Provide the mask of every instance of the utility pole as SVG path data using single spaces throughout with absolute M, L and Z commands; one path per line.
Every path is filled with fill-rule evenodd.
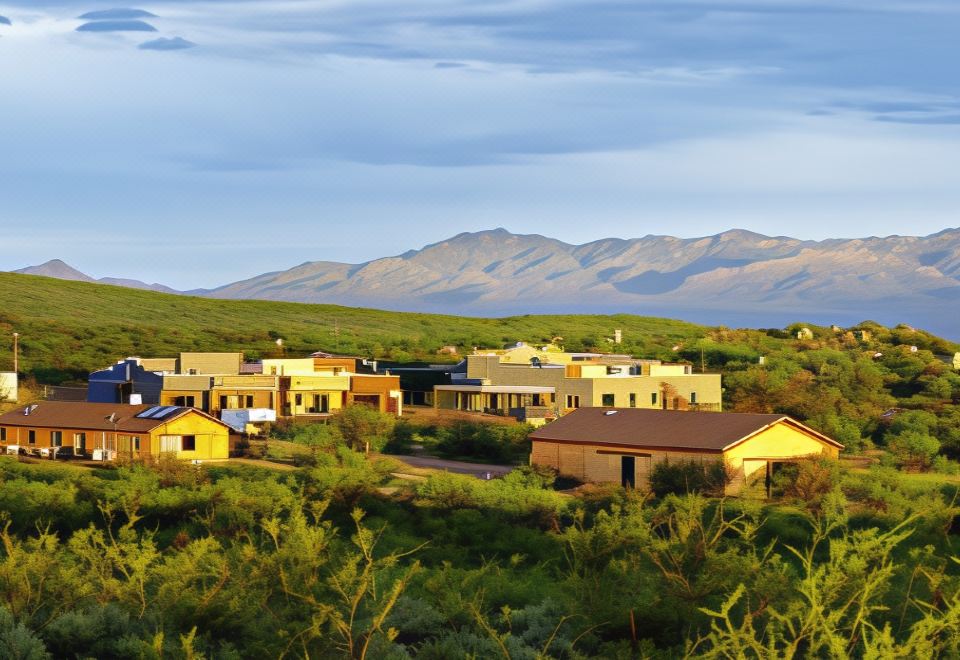
M 20 334 L 14 331 L 13 335 L 14 343 L 14 355 L 13 368 L 15 375 L 19 370 L 19 358 L 18 354 L 19 348 L 18 342 Z

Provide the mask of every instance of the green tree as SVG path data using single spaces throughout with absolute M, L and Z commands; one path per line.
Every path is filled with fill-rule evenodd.
M 345 408 L 333 418 L 335 424 L 348 446 L 357 451 L 367 452 L 371 451 L 379 451 L 385 446 L 396 423 L 396 417 L 363 405 L 353 405 Z

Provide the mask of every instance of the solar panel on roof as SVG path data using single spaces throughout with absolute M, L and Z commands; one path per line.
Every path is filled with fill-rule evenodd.
M 149 418 L 156 419 L 162 419 L 168 416 L 175 411 L 178 410 L 178 406 L 169 406 L 165 407 L 162 407 L 153 413 Z
M 152 416 L 156 412 L 162 408 L 162 406 L 154 406 L 137 414 L 136 417 L 141 418 L 148 418 Z

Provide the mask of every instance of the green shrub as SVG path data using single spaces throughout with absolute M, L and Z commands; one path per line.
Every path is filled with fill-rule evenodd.
M 732 481 L 733 475 L 727 465 L 721 460 L 696 461 L 687 459 L 675 460 L 667 459 L 654 465 L 650 478 L 650 488 L 658 498 L 671 494 L 701 493 L 711 495 L 722 496 L 727 485 Z

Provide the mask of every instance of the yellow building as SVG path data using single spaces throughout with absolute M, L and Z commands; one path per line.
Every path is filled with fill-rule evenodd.
M 315 374 L 308 375 L 295 375 L 281 377 L 280 403 L 280 414 L 289 417 L 333 414 L 346 405 L 351 379 L 350 375 Z
M 437 385 L 434 390 L 434 406 L 440 408 L 507 414 L 538 424 L 582 407 L 627 407 L 632 408 L 719 411 L 723 405 L 720 374 L 693 374 L 691 366 L 684 364 L 664 364 L 657 360 L 636 360 L 626 356 L 553 352 L 520 347 L 508 351 L 510 357 L 501 352 L 479 353 L 466 357 L 466 373 L 448 385 Z M 511 400 L 510 394 L 526 395 Z
M 14 402 L 18 401 L 18 374 L 13 372 L 0 372 L 0 402 Z
M 11 448 L 32 453 L 50 453 L 69 446 L 76 455 L 107 461 L 126 454 L 136 459 L 167 454 L 186 460 L 226 460 L 229 454 L 229 426 L 197 409 L 187 407 L 44 401 L 19 408 L 0 416 L 0 444 L 6 453 Z
M 560 474 L 588 482 L 610 482 L 643 489 L 648 488 L 650 475 L 658 463 L 671 460 L 724 461 L 733 476 L 727 488 L 728 495 L 739 493 L 748 482 L 769 477 L 779 465 L 812 456 L 837 458 L 843 446 L 834 440 L 786 416 L 773 414 L 709 413 L 633 409 L 585 408 L 573 412 L 536 430 L 530 437 L 532 442 L 531 463 L 555 468 Z

